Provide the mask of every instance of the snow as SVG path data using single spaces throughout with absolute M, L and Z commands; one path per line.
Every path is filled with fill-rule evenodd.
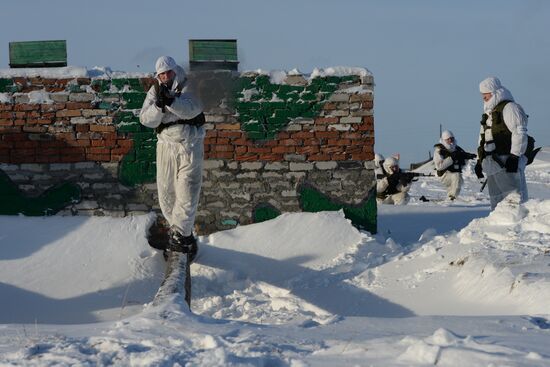
M 147 246 L 146 231 L 154 219 L 153 214 L 122 218 L 0 216 L 0 365 L 254 366 L 423 366 L 550 366 L 550 306 L 550 149 L 545 148 L 526 172 L 531 200 L 518 206 L 516 197 L 510 197 L 491 212 L 486 192 L 479 192 L 480 185 L 468 166 L 464 175 L 465 185 L 461 198 L 449 203 L 437 178 L 421 176 L 411 189 L 412 201 L 406 206 L 378 206 L 378 235 L 356 230 L 340 212 L 286 213 L 272 220 L 200 237 L 201 252 L 192 267 L 193 285 L 192 313 L 185 306 L 181 296 L 175 295 L 165 303 L 154 307 L 151 302 L 163 278 L 164 262 L 161 253 Z M 431 172 L 429 163 L 418 171 Z M 431 200 L 424 203 L 418 199 L 423 195 Z
M 102 67 L 96 66 L 89 68 L 78 66 L 68 66 L 64 67 L 31 68 L 0 69 L 0 78 L 24 77 L 61 78 L 59 79 L 76 78 L 138 78 L 149 77 L 153 75 L 152 73 L 114 71 L 107 67 Z
M 144 78 L 153 76 L 153 72 L 148 73 L 138 72 L 113 71 L 110 67 L 100 66 L 96 66 L 89 68 L 78 66 L 68 66 L 64 67 L 30 68 L 0 69 L 0 78 L 26 77 L 59 78 L 97 78 L 101 79 L 118 78 Z M 334 66 L 325 68 L 315 68 L 310 75 L 304 74 L 304 76 L 310 80 L 317 77 L 357 75 L 364 78 L 373 74 L 367 69 L 362 67 Z M 243 75 L 250 73 L 270 76 L 271 82 L 275 84 L 283 84 L 288 75 L 302 75 L 302 73 L 296 68 L 289 71 L 279 70 L 271 70 L 269 71 L 260 69 L 242 72 Z

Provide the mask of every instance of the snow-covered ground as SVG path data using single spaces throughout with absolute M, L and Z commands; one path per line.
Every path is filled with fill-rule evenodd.
M 378 206 L 379 233 L 374 235 L 354 229 L 341 212 L 287 213 L 273 220 L 200 237 L 201 253 L 193 268 L 192 314 L 177 295 L 165 304 L 153 307 L 150 303 L 163 277 L 164 261 L 161 254 L 147 245 L 146 230 L 155 218 L 151 215 L 128 218 L 49 217 L 45 218 L 0 217 L 0 365 L 273 366 L 550 366 L 550 149 L 545 149 L 526 171 L 531 200 L 518 207 L 511 198 L 490 212 L 486 192 L 479 193 L 480 185 L 468 166 L 462 198 L 454 202 L 444 201 L 445 193 L 436 178 L 421 177 L 413 186 L 411 204 L 402 207 Z M 431 201 L 420 201 L 422 194 Z

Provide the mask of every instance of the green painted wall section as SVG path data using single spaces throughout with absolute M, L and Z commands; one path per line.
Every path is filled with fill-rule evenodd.
M 351 205 L 339 202 L 330 198 L 312 186 L 308 185 L 302 185 L 299 191 L 300 206 L 304 212 L 308 212 L 331 211 L 343 209 L 346 218 L 350 220 L 355 227 L 366 230 L 374 234 L 377 232 L 377 214 L 376 197 L 373 189 L 371 190 L 366 198 L 359 205 Z
M 50 188 L 37 197 L 29 197 L 22 193 L 6 174 L 0 170 L 0 201 L 2 204 L 0 207 L 0 214 L 5 215 L 14 215 L 23 214 L 29 216 L 37 216 L 52 215 L 71 204 L 80 201 L 81 197 L 80 187 L 75 184 L 66 182 Z
M 13 80 L 8 78 L 0 78 L 0 93 L 14 93 L 19 91 L 19 88 L 15 85 Z
M 358 76 L 329 77 L 315 78 L 307 86 L 294 86 L 271 83 L 268 76 L 264 75 L 253 77 L 240 77 L 235 80 L 234 91 L 234 106 L 243 130 L 251 140 L 259 140 L 274 139 L 277 133 L 285 128 L 294 117 L 313 118 L 318 116 L 323 105 L 338 87 L 340 83 L 358 80 Z M 99 107 L 111 110 L 118 110 L 114 118 L 118 133 L 131 133 L 130 137 L 134 143 L 132 150 L 124 157 L 119 173 L 119 177 L 122 183 L 130 186 L 154 181 L 156 174 L 156 135 L 153 129 L 146 128 L 139 123 L 138 111 L 142 106 L 146 93 L 139 79 L 125 78 L 108 80 L 96 79 L 91 84 L 101 92 L 101 100 L 120 99 L 122 102 L 102 102 Z M 249 101 L 245 101 L 245 94 L 251 96 Z M 110 92 L 116 90 L 125 92 Z M 250 93 L 245 91 L 255 91 Z
M 133 142 L 131 150 L 124 156 L 119 169 L 119 179 L 124 185 L 132 186 L 147 182 L 154 182 L 156 175 L 156 131 L 139 124 L 139 110 L 142 106 L 146 96 L 146 92 L 140 80 L 136 78 L 107 79 L 96 79 L 92 81 L 92 87 L 100 92 L 100 99 L 104 102 L 100 102 L 99 108 L 115 111 L 113 121 L 119 134 L 129 133 L 129 137 Z M 115 102 L 105 102 L 111 100 Z
M 374 234 L 377 232 L 377 208 L 374 190 L 371 190 L 366 198 L 360 204 L 352 205 L 339 202 L 329 197 L 310 185 L 302 185 L 299 190 L 299 196 L 300 206 L 304 212 L 334 211 L 343 209 L 345 217 L 351 221 L 354 226 L 360 229 L 369 231 Z M 252 217 L 254 223 L 258 223 L 275 218 L 281 214 L 281 212 L 268 203 L 257 205 L 254 211 Z
M 246 132 L 249 139 L 254 140 L 267 140 L 274 139 L 277 133 L 284 129 L 292 119 L 300 117 L 311 118 L 318 116 L 323 105 L 330 97 L 342 82 L 359 80 L 359 76 L 327 77 L 312 78 L 312 82 L 304 86 L 296 86 L 271 83 L 269 77 L 265 75 L 260 75 L 256 77 L 241 77 L 237 82 L 236 88 L 237 92 L 235 103 L 235 108 L 239 115 L 239 120 L 242 124 L 242 129 Z
M 252 218 L 254 223 L 258 223 L 278 217 L 281 213 L 280 211 L 271 205 L 266 203 L 267 204 L 261 204 L 256 207 L 253 212 Z

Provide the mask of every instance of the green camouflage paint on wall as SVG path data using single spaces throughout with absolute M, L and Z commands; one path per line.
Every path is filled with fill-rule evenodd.
M 234 106 L 243 130 L 251 140 L 259 140 L 274 139 L 277 133 L 285 128 L 296 117 L 310 118 L 317 117 L 323 105 L 338 87 L 340 83 L 358 80 L 359 76 L 325 77 L 314 78 L 307 86 L 295 86 L 271 83 L 267 75 L 259 75 L 255 77 L 240 77 L 235 80 L 234 91 Z M 156 135 L 154 129 L 146 128 L 139 123 L 138 111 L 142 106 L 146 93 L 138 79 L 125 78 L 127 79 L 112 79 L 110 83 L 100 80 L 94 80 L 92 84 L 100 88 L 103 98 L 114 97 L 120 97 L 121 103 L 104 104 L 103 108 L 114 110 L 119 109 L 115 116 L 114 120 L 118 133 L 130 133 L 130 137 L 134 143 L 132 149 L 122 160 L 119 175 L 121 182 L 129 186 L 155 181 L 156 171 L 155 157 L 156 153 Z M 111 90 L 124 90 L 118 93 Z M 250 93 L 250 100 L 245 101 Z M 257 92 L 246 92 L 253 90 Z
M 37 197 L 29 197 L 23 194 L 5 173 L 0 170 L 0 201 L 2 204 L 0 207 L 0 214 L 5 215 L 16 215 L 21 214 L 29 216 L 38 216 L 51 215 L 55 214 L 59 211 L 72 203 L 79 202 L 81 198 L 81 194 L 79 186 L 75 184 L 67 182 L 54 186 L 45 191 Z
M 355 227 L 366 230 L 374 234 L 377 232 L 377 206 L 373 189 L 362 202 L 356 205 L 342 203 L 335 199 L 331 199 L 330 197 L 311 185 L 301 185 L 299 189 L 299 198 L 300 206 L 303 212 L 309 212 L 332 211 L 343 210 L 345 217 L 350 220 Z M 252 215 L 253 222 L 258 223 L 275 218 L 281 214 L 279 210 L 267 203 L 262 203 L 255 208 Z
M 343 209 L 346 218 L 350 220 L 354 226 L 360 229 L 364 229 L 374 234 L 377 232 L 377 214 L 376 197 L 374 188 L 370 191 L 365 199 L 361 203 L 354 205 L 342 203 L 327 196 L 311 185 L 302 185 L 299 190 L 299 199 L 301 208 L 305 212 L 333 211 Z
M 338 88 L 340 83 L 358 80 L 359 76 L 327 77 L 320 77 L 312 79 L 307 85 L 297 86 L 271 83 L 269 77 L 265 75 L 260 75 L 256 77 L 241 77 L 236 83 L 236 91 L 235 108 L 238 114 L 242 130 L 246 132 L 249 139 L 254 140 L 267 140 L 274 139 L 278 133 L 286 127 L 293 118 L 313 118 L 319 115 L 323 105 Z

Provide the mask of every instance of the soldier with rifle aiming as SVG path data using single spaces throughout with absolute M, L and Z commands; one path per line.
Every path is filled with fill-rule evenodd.
M 438 177 L 440 177 L 441 181 L 446 188 L 448 199 L 452 201 L 456 199 L 461 190 L 463 182 L 462 173 L 462 169 L 467 160 L 478 157 L 474 154 L 466 152 L 458 146 L 455 138 L 452 132 L 447 130 L 442 133 L 439 143 L 434 146 L 435 150 L 433 156 L 433 161 Z
M 393 157 L 389 157 L 383 161 L 382 168 L 383 173 L 378 181 L 377 179 L 377 204 L 386 204 L 403 205 L 407 204 L 410 198 L 408 192 L 410 190 L 411 184 L 415 176 L 415 174 L 411 172 L 404 172 L 399 168 L 399 164 L 397 159 Z

